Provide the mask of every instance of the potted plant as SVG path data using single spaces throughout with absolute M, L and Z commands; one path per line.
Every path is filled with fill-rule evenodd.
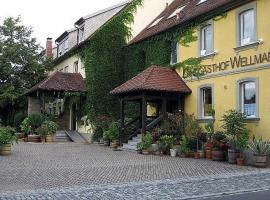
M 148 155 L 150 152 L 149 153 L 149 148 L 150 148 L 153 142 L 153 138 L 151 134 L 152 133 L 147 132 L 144 136 L 143 134 L 142 141 L 140 143 L 142 151 L 143 156 L 144 155 Z
M 205 150 L 205 155 L 207 159 L 212 159 L 212 155 L 213 141 L 213 136 L 215 132 L 214 125 L 214 119 L 210 119 L 206 125 L 205 124 L 206 135 L 207 141 L 204 146 Z
M 249 137 L 249 132 L 247 129 L 243 131 L 238 137 L 236 141 L 236 146 L 238 150 L 239 148 L 240 152 L 240 156 L 236 159 L 237 161 L 237 165 L 241 165 L 240 166 L 244 165 L 244 160 L 243 151 L 248 147 Z
M 104 142 L 103 141 L 104 146 L 110 146 L 110 132 L 108 131 L 104 131 L 103 136 L 103 140 Z
M 235 164 L 236 162 L 236 158 L 239 157 L 240 153 L 238 149 L 236 147 L 236 141 L 239 135 L 246 129 L 246 125 L 244 122 L 245 118 L 244 114 L 239 112 L 235 110 L 229 110 L 223 115 L 222 119 L 223 123 L 222 127 L 223 127 L 228 137 L 229 141 L 228 158 L 228 162 L 231 164 Z
M 226 146 L 225 142 L 226 140 L 226 136 L 223 132 L 219 131 L 216 131 L 212 137 L 212 149 L 211 156 L 213 161 L 224 161 L 225 159 Z
M 41 138 L 41 142 L 45 142 L 46 141 L 46 137 L 48 133 L 48 129 L 45 125 L 41 125 L 38 129 L 37 127 L 37 133 L 40 137 Z
M 263 141 L 262 138 L 258 139 L 256 139 L 254 138 L 252 142 L 248 145 L 249 149 L 253 152 L 253 163 L 255 167 L 259 167 L 263 168 L 266 167 L 267 163 L 267 155 L 270 151 L 270 142 L 268 141 Z
M 143 149 L 141 142 L 137 143 L 137 152 L 138 154 L 142 154 L 142 147 Z
M 199 145 L 200 139 L 203 133 L 201 128 L 199 124 L 194 115 L 185 115 L 184 119 L 185 129 L 185 134 L 187 137 L 192 138 L 196 140 L 196 152 L 194 154 L 196 159 L 200 158 L 199 150 Z
M 120 127 L 118 122 L 112 122 L 109 127 L 108 134 L 109 134 L 109 138 L 111 142 L 111 146 L 113 149 L 117 149 L 119 145 L 119 135 L 120 135 L 119 133 Z
M 173 147 L 175 143 L 175 139 L 174 137 L 170 135 L 171 136 L 167 135 L 165 135 L 161 137 L 160 138 L 157 143 L 159 146 L 162 152 L 166 152 L 170 151 L 171 156 L 176 156 L 177 150 L 175 149 L 173 149 Z
M 189 144 L 189 140 L 188 139 L 184 134 L 181 139 L 180 146 L 178 149 L 178 154 L 179 152 L 180 157 L 188 157 L 188 153 L 190 152 Z
M 45 121 L 44 121 L 42 125 L 44 125 L 46 127 L 48 131 L 45 137 L 46 142 L 53 142 L 53 135 L 56 133 L 58 126 L 55 122 L 47 120 Z
M 10 127 L 0 127 L 0 155 L 10 155 L 11 153 L 11 146 L 14 142 L 18 142 L 18 139 L 16 135 L 15 134 L 16 130 Z

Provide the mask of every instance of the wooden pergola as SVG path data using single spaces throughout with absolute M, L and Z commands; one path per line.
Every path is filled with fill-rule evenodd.
M 140 128 L 142 134 L 145 134 L 145 132 L 160 123 L 165 116 L 167 112 L 175 112 L 180 110 L 184 112 L 184 95 L 191 93 L 190 89 L 174 69 L 168 68 L 167 67 L 151 66 L 133 78 L 111 91 L 110 94 L 120 97 L 121 107 L 121 130 L 124 131 L 131 124 L 138 120 L 139 120 Z M 126 124 L 125 123 L 125 106 L 127 101 L 132 101 L 140 103 L 140 112 L 139 116 L 134 119 Z M 148 102 L 153 102 L 157 104 L 157 116 L 147 116 L 147 108 Z M 147 118 L 152 118 L 153 120 L 147 125 Z

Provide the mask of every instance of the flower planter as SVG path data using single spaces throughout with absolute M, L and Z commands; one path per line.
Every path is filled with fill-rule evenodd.
M 119 147 L 119 142 L 116 140 L 115 140 L 111 142 L 111 146 L 113 149 L 117 149 L 118 145 Z
M 171 157 L 176 157 L 177 151 L 176 149 L 170 149 L 170 153 Z
M 50 143 L 53 142 L 53 135 L 47 135 L 46 138 L 46 142 Z
M 28 142 L 39 143 L 41 140 L 40 136 L 38 135 L 29 135 L 28 138 Z
M 142 154 L 142 150 L 137 150 L 138 155 L 139 154 Z
M 110 146 L 110 141 L 108 140 L 104 140 L 104 146 Z
M 182 158 L 188 158 L 188 154 L 186 153 L 181 153 L 179 156 Z
M 219 150 L 212 150 L 212 160 L 215 161 L 224 161 L 225 160 L 225 156 L 223 151 Z
M 206 149 L 206 158 L 208 159 L 212 159 L 212 150 L 210 149 Z
M 228 152 L 228 162 L 231 164 L 235 164 L 236 163 L 236 159 L 240 156 L 240 152 L 232 149 L 229 149 Z
M 242 166 L 244 165 L 244 158 L 237 158 L 236 161 L 237 161 L 237 165 Z
M 255 167 L 261 168 L 265 168 L 267 164 L 267 155 L 262 155 L 254 154 L 253 157 L 253 163 Z
M 188 155 L 189 158 L 194 158 L 195 157 L 194 152 L 189 152 Z
M 201 158 L 205 158 L 205 152 L 203 150 L 199 150 L 198 152 L 199 154 L 200 159 Z
M 142 150 L 142 154 L 145 155 L 149 155 L 151 153 L 147 150 Z
M 194 155 L 195 160 L 196 159 L 200 159 L 200 153 L 199 152 L 195 152 Z
M 10 155 L 11 153 L 11 144 L 3 144 L 0 148 L 0 155 L 7 156 L 5 155 Z

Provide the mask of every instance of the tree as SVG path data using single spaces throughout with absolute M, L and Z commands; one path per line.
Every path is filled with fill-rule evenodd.
M 33 31 L 31 27 L 27 27 L 21 24 L 21 19 L 20 16 L 16 18 L 9 17 L 4 20 L 3 24 L 0 25 L 0 114 L 0 118 L 4 124 L 11 124 L 13 120 L 13 116 L 15 111 L 18 107 L 22 107 L 26 105 L 26 99 L 23 95 L 23 93 L 44 78 L 47 70 L 49 70 L 52 66 L 50 61 L 46 60 L 42 52 L 42 48 L 32 36 Z

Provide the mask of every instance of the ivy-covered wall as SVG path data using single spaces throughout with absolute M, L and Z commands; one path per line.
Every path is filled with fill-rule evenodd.
M 134 0 L 122 11 L 103 26 L 91 37 L 89 41 L 78 53 L 84 61 L 86 74 L 87 96 L 87 108 L 90 119 L 94 124 L 98 116 L 106 116 L 117 119 L 119 115 L 120 105 L 118 99 L 110 95 L 109 92 L 114 88 L 120 85 L 124 80 L 124 73 L 123 69 L 124 63 L 124 48 L 127 44 L 127 40 L 131 34 L 129 24 L 133 22 L 133 13 L 136 11 L 137 7 L 141 5 L 143 0 Z

